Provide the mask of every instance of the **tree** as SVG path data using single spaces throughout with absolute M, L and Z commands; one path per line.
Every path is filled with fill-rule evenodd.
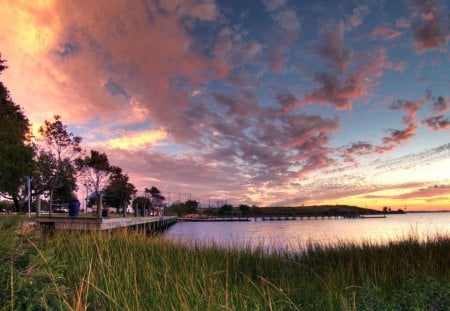
M 170 208 L 171 211 L 177 213 L 178 216 L 182 216 L 188 214 L 192 214 L 196 213 L 199 205 L 199 202 L 194 200 L 187 200 L 186 202 L 182 203 L 177 203 L 173 204 Z
M 83 158 L 77 158 L 75 162 L 77 169 L 80 173 L 80 177 L 83 181 L 83 184 L 92 186 L 97 199 L 97 217 L 100 218 L 101 216 L 102 198 L 102 192 L 109 182 L 109 178 L 112 173 L 113 168 L 110 164 L 106 154 L 93 150 L 90 151 L 90 156 L 86 156 Z
M 250 207 L 248 205 L 244 204 L 240 204 L 238 208 L 239 208 L 240 213 L 243 215 L 248 215 L 250 212 Z
M 225 204 L 221 206 L 218 212 L 221 215 L 231 215 L 233 211 L 233 206 L 229 204 Z
M 151 197 L 151 201 L 153 209 L 154 208 L 162 208 L 164 199 L 166 198 L 161 194 L 161 191 L 157 188 L 153 186 L 150 189 L 146 188 L 145 188 L 144 192 L 145 194 L 150 193 Z
M 40 151 L 35 161 L 37 162 L 36 166 L 38 170 L 35 175 L 41 183 L 36 183 L 36 194 L 40 194 L 46 191 L 50 191 L 50 208 L 54 197 L 64 202 L 70 199 L 72 192 L 76 190 L 76 178 L 74 164 L 74 160 L 81 151 L 81 138 L 68 131 L 67 126 L 63 124 L 59 115 L 54 115 L 54 120 L 51 122 L 45 119 L 45 124 L 39 128 L 40 140 Z M 43 182 L 36 175 L 40 175 L 39 168 L 43 166 L 50 170 L 45 173 L 47 179 Z M 43 160 L 45 163 L 38 163 Z
M 13 200 L 16 210 L 19 210 L 19 203 L 24 184 L 25 178 L 30 175 L 31 171 L 32 158 L 34 151 L 30 141 L 29 121 L 19 106 L 13 102 L 6 87 L 0 82 L 0 195 L 6 198 Z M 0 53 L 0 73 L 7 68 L 3 59 L 2 61 Z
M 129 178 L 127 174 L 123 174 L 121 167 L 113 167 L 111 177 L 110 175 L 109 183 L 104 190 L 105 194 L 105 202 L 108 206 L 115 207 L 118 209 L 122 209 L 122 212 L 125 218 L 126 212 L 126 206 L 131 202 L 132 195 L 136 194 L 137 190 L 133 184 L 129 183 Z

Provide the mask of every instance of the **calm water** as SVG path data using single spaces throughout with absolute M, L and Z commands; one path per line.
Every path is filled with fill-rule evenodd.
M 303 248 L 310 242 L 316 243 L 331 244 L 344 241 L 358 243 L 365 241 L 381 243 L 400 239 L 413 234 L 422 238 L 439 234 L 450 236 L 450 213 L 415 213 L 402 215 L 389 215 L 385 218 L 369 219 L 322 219 L 278 221 L 223 222 L 179 222 L 167 230 L 163 235 L 166 238 L 174 240 L 202 242 L 207 243 L 214 242 L 222 246 L 239 245 L 263 246 L 267 248 L 299 250 Z

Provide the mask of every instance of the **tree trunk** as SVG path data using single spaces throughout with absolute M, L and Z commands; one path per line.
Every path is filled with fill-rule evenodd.
M 127 209 L 126 211 L 127 207 L 125 205 L 126 202 L 122 201 L 121 204 L 123 217 L 125 218 L 126 217 Z
M 97 218 L 101 218 L 102 212 L 102 195 L 101 193 L 98 197 L 97 212 Z
M 52 214 L 52 208 L 53 192 L 53 187 L 52 187 L 50 192 L 50 196 L 49 209 L 49 216 L 53 215 Z
M 12 197 L 14 204 L 15 212 L 17 213 L 20 209 L 20 203 L 16 193 L 15 192 L 12 196 Z
M 38 194 L 36 196 L 36 215 L 39 216 L 41 209 L 41 196 L 42 195 Z

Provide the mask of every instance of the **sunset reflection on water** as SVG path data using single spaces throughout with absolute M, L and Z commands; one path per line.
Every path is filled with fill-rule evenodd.
M 224 247 L 237 246 L 263 247 L 267 249 L 288 250 L 301 250 L 311 244 L 334 245 L 345 243 L 361 244 L 365 242 L 375 244 L 382 244 L 392 241 L 396 241 L 416 236 L 420 241 L 437 235 L 446 236 L 450 235 L 450 213 L 412 213 L 404 215 L 389 215 L 385 218 L 365 219 L 324 219 L 273 221 L 263 221 L 237 222 L 179 222 L 163 234 L 165 238 L 184 242 L 213 243 Z

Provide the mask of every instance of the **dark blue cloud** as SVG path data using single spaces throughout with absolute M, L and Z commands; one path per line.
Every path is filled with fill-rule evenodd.
M 116 82 L 110 77 L 104 87 L 105 87 L 110 94 L 114 96 L 120 95 L 124 97 L 125 99 L 129 100 L 131 97 L 126 91 L 124 87 L 120 84 Z

